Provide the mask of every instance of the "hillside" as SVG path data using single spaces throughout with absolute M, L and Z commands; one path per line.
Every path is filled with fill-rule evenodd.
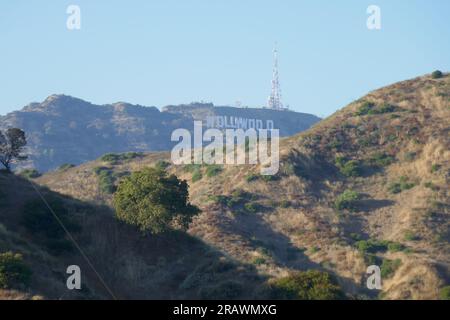
M 294 270 L 320 269 L 333 274 L 349 298 L 416 299 L 438 299 L 441 288 L 450 284 L 449 226 L 450 203 L 449 198 L 450 160 L 450 77 L 448 74 L 437 80 L 428 75 L 388 86 L 372 92 L 342 109 L 305 132 L 282 140 L 280 144 L 281 168 L 277 175 L 269 178 L 260 176 L 258 166 L 170 166 L 166 169 L 189 182 L 191 201 L 202 209 L 202 213 L 191 225 L 189 234 L 208 246 L 215 248 L 237 264 L 253 267 L 258 278 L 279 278 Z M 154 153 L 143 155 L 106 157 L 74 167 L 54 171 L 34 180 L 40 185 L 83 202 L 109 210 L 114 186 L 130 172 L 169 161 L 169 153 Z M 381 265 L 384 286 L 380 292 L 367 290 L 365 286 L 367 265 Z M 95 229 L 94 237 L 107 237 L 104 231 Z M 120 256 L 113 252 L 109 257 L 113 259 Z M 94 228 L 106 228 L 101 224 L 96 224 Z
M 25 179 L 0 171 L 0 253 L 9 252 L 22 254 L 25 265 L 31 275 L 25 285 L 21 283 L 12 289 L 2 289 L 0 280 L 0 300 L 7 299 L 198 299 L 207 297 L 234 298 L 253 298 L 255 290 L 265 282 L 264 277 L 257 275 L 253 266 L 241 264 L 227 257 L 202 241 L 181 232 L 174 232 L 159 236 L 144 236 L 133 228 L 122 224 L 115 220 L 109 208 L 80 201 L 32 184 Z M 82 290 L 68 291 L 65 285 L 67 277 L 66 268 L 70 265 L 79 265 L 82 273 Z M 40 193 L 65 225 L 89 261 L 85 259 L 64 233 L 40 198 Z
M 364 290 L 366 265 L 375 263 L 383 266 L 385 276 L 381 296 L 388 299 L 409 298 L 419 299 L 436 298 L 441 287 L 448 283 L 449 251 L 448 197 L 449 171 L 450 76 L 438 79 L 425 76 L 395 84 L 375 91 L 344 108 L 304 133 L 282 140 L 281 147 L 282 160 L 280 173 L 270 181 L 259 176 L 256 166 L 226 166 L 213 177 L 206 177 L 207 167 L 168 167 L 170 171 L 189 181 L 192 201 L 202 208 L 203 213 L 191 227 L 190 232 L 243 263 L 254 263 L 261 274 L 271 277 L 277 277 L 291 270 L 313 268 L 325 269 L 337 275 L 347 292 L 357 295 L 374 295 Z M 161 159 L 168 159 L 168 154 L 160 153 L 113 164 L 99 160 L 62 172 L 53 172 L 39 178 L 38 182 L 60 192 L 69 194 L 77 198 L 109 204 L 111 196 L 102 191 L 94 168 L 106 167 L 113 173 L 133 171 L 154 164 Z M 358 199 L 338 202 L 345 190 L 354 190 Z M 194 171 L 203 173 L 200 181 L 191 182 Z
M 192 131 L 194 120 L 202 120 L 205 124 L 207 116 L 218 116 L 237 117 L 264 120 L 272 120 L 276 128 L 280 128 L 280 136 L 288 136 L 307 129 L 321 119 L 309 114 L 293 112 L 283 112 L 265 109 L 222 107 L 216 107 L 211 104 L 194 104 L 178 106 L 168 106 L 161 112 L 155 107 L 147 107 L 120 102 L 106 105 L 96 105 L 73 97 L 62 95 L 52 95 L 40 103 L 31 103 L 22 109 L 0 117 L 0 129 L 11 127 L 18 127 L 26 132 L 30 157 L 28 161 L 21 164 L 22 167 L 34 168 L 42 172 L 54 169 L 64 164 L 79 164 L 93 160 L 106 153 L 135 151 L 136 152 L 170 150 L 174 144 L 171 140 L 171 133 L 178 128 L 184 128 Z

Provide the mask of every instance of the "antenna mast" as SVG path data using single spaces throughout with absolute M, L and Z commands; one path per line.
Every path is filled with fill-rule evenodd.
M 278 52 L 276 46 L 275 47 L 273 52 L 274 54 L 274 65 L 273 72 L 272 85 L 271 94 L 268 100 L 268 108 L 278 110 L 282 110 L 286 109 L 283 106 L 281 99 L 281 89 L 279 81 L 278 62 Z

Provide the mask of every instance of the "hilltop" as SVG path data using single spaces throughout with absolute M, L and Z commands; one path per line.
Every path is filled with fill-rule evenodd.
M 105 153 L 114 152 L 142 152 L 170 150 L 175 143 L 171 141 L 171 133 L 178 128 L 184 128 L 192 131 L 194 120 L 201 120 L 205 122 L 207 116 L 220 116 L 250 118 L 273 121 L 275 127 L 280 129 L 280 136 L 288 136 L 307 129 L 321 118 L 305 113 L 275 111 L 266 109 L 223 107 L 217 107 L 212 104 L 194 103 L 188 105 L 172 106 L 165 107 L 162 112 L 155 107 L 148 107 L 121 102 L 104 105 L 96 105 L 80 99 L 64 95 L 51 95 L 40 103 L 31 103 L 19 111 L 12 112 L 4 116 L 0 116 L 0 129 L 11 127 L 18 127 L 26 132 L 29 154 L 29 161 L 22 163 L 21 167 L 34 168 L 41 172 L 55 169 L 64 164 L 79 164 L 96 159 Z

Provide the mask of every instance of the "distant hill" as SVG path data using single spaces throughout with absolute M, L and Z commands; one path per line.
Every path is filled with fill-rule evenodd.
M 64 95 L 52 95 L 40 103 L 31 103 L 19 111 L 12 112 L 4 116 L 0 116 L 0 129 L 10 127 L 17 127 L 22 129 L 26 132 L 30 156 L 28 161 L 23 164 L 24 167 L 33 167 L 41 171 L 47 171 L 58 167 L 63 164 L 78 164 L 95 159 L 106 153 L 135 151 L 137 152 L 170 150 L 174 144 L 170 139 L 172 131 L 178 128 L 185 128 L 192 131 L 193 120 L 202 120 L 206 123 L 206 117 L 211 116 L 239 117 L 251 119 L 272 120 L 275 128 L 280 129 L 280 136 L 289 136 L 307 129 L 321 119 L 313 115 L 288 111 L 279 111 L 264 109 L 249 108 L 217 107 L 211 104 L 193 103 L 188 105 L 170 106 L 165 107 L 162 112 L 155 107 L 147 107 L 120 102 L 106 105 L 96 105 L 77 98 Z

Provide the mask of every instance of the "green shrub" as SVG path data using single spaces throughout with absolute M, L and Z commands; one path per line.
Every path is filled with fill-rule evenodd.
M 100 158 L 101 161 L 110 163 L 114 163 L 118 161 L 120 158 L 120 154 L 108 153 L 104 155 Z
M 403 176 L 401 178 L 400 176 L 399 182 L 395 182 L 390 184 L 388 187 L 388 191 L 393 194 L 397 194 L 402 192 L 403 191 L 408 190 L 414 187 L 415 185 L 414 183 L 408 182 L 410 178 Z
M 400 266 L 401 264 L 401 260 L 399 259 L 392 260 L 386 259 L 384 259 L 380 268 L 381 270 L 381 275 L 383 278 L 387 278 L 391 277 Z
M 443 77 L 443 73 L 439 70 L 435 70 L 437 71 L 432 72 L 431 77 L 434 79 L 438 79 Z
M 358 109 L 355 114 L 358 116 L 366 115 L 375 107 L 375 103 L 366 101 L 362 103 Z
M 344 192 L 337 197 L 334 204 L 336 209 L 341 210 L 348 209 L 346 210 L 351 210 L 351 211 L 356 209 L 356 204 L 357 200 L 359 200 L 360 196 L 357 192 L 350 190 L 345 190 Z
M 320 249 L 321 248 L 315 246 L 311 247 L 310 252 L 312 254 L 314 254 L 320 251 Z
M 361 171 L 362 171 L 360 166 L 359 161 L 353 160 L 351 160 L 345 163 L 345 164 L 340 170 L 342 174 L 348 177 L 356 177 L 361 175 Z
M 374 104 L 376 103 L 365 101 L 359 107 L 355 114 L 355 115 L 359 116 L 366 115 L 373 115 L 380 114 L 389 113 L 397 111 L 398 108 L 396 106 L 386 103 L 379 105 Z
M 441 287 L 440 294 L 440 300 L 450 300 L 450 286 L 446 286 L 442 288 Z
M 170 166 L 170 163 L 166 161 L 162 160 L 158 160 L 155 164 L 155 168 L 159 169 L 164 170 Z
M 397 252 L 405 250 L 405 246 L 399 243 L 395 242 L 390 242 L 388 245 L 388 250 L 392 252 Z
M 24 262 L 21 254 L 10 252 L 6 252 L 4 253 L 0 253 L 0 288 L 7 289 L 14 288 L 18 286 L 28 286 L 31 279 L 31 271 Z
M 229 197 L 228 206 L 231 207 L 232 207 L 238 204 L 241 204 L 248 201 L 248 200 L 252 198 L 252 195 L 249 193 L 241 189 L 237 189 L 233 191 L 230 198 Z
M 401 176 L 399 180 L 402 188 L 402 190 L 407 190 L 412 188 L 416 185 L 415 184 L 411 182 L 407 182 L 409 181 L 409 178 L 405 176 Z
M 431 168 L 431 173 L 434 173 L 440 170 L 441 166 L 442 165 L 437 164 L 433 164 Z
M 221 205 L 226 206 L 229 199 L 229 198 L 223 195 L 211 195 L 213 196 L 209 196 L 209 199 L 215 203 Z
M 404 239 L 407 241 L 416 241 L 420 239 L 420 237 L 415 234 L 411 231 L 406 231 L 404 235 Z
M 252 260 L 252 264 L 257 265 L 261 265 L 266 263 L 266 259 L 263 257 L 256 257 Z
M 386 103 L 384 103 L 375 110 L 376 113 L 380 114 L 393 112 L 397 110 L 398 109 L 394 106 Z
M 399 183 L 393 183 L 389 185 L 388 190 L 389 192 L 393 194 L 397 194 L 401 192 L 402 192 L 401 184 Z
M 67 164 L 63 164 L 59 166 L 57 170 L 62 171 L 68 170 L 69 169 L 75 167 L 75 165 L 73 164 L 65 163 Z
M 164 232 L 175 226 L 186 230 L 194 216 L 198 214 L 200 210 L 189 202 L 188 183 L 184 180 L 180 180 L 174 175 L 168 175 L 166 171 L 161 170 L 154 168 L 147 168 L 141 171 L 133 172 L 130 176 L 123 179 L 119 184 L 113 200 L 117 218 L 126 223 L 137 226 L 141 231 L 156 234 Z
M 273 181 L 277 181 L 279 179 L 278 176 L 274 175 L 260 175 L 260 177 L 263 181 L 268 182 Z
M 245 178 L 247 182 L 250 182 L 258 180 L 259 176 L 259 175 L 253 173 L 249 173 L 251 174 L 248 174 Z
M 336 138 L 335 138 L 328 144 L 328 148 L 333 149 L 337 149 L 338 151 L 341 147 L 342 146 L 342 142 L 340 141 Z
M 293 300 L 291 299 L 308 300 L 327 300 L 342 299 L 343 297 L 342 291 L 333 278 L 327 273 L 314 270 L 309 270 L 304 272 L 296 272 L 286 277 L 277 279 L 270 284 L 271 293 L 270 294 L 270 298 L 274 299 Z
M 384 252 L 388 250 L 392 252 L 404 251 L 406 248 L 405 246 L 399 243 L 385 240 L 378 240 L 370 239 L 368 240 L 360 240 L 355 243 L 355 245 L 359 251 L 365 254 L 367 253 L 371 253 Z
M 35 169 L 24 169 L 18 174 L 22 177 L 28 179 L 32 179 L 40 177 L 42 175 Z
M 115 193 L 116 187 L 114 183 L 115 183 L 116 177 L 114 173 L 110 168 L 102 167 L 98 167 L 94 168 L 94 173 L 98 176 L 99 182 L 99 187 L 102 193 L 109 194 Z
M 377 152 L 371 156 L 370 160 L 369 160 L 371 164 L 380 167 L 384 167 L 389 165 L 393 163 L 395 159 L 391 156 L 388 155 L 384 153 Z
M 424 185 L 425 187 L 430 189 L 434 191 L 438 191 L 439 190 L 439 186 L 436 185 L 431 182 L 425 182 Z
M 396 141 L 398 138 L 399 137 L 395 134 L 391 134 L 387 136 L 386 140 L 390 142 Z
M 127 153 L 122 153 L 118 154 L 114 153 L 108 153 L 104 155 L 100 158 L 101 161 L 110 163 L 111 164 L 116 164 L 120 162 L 121 161 L 130 160 L 134 159 L 138 157 L 142 157 L 144 153 L 136 152 L 129 152 Z
M 208 178 L 211 177 L 217 176 L 219 174 L 223 171 L 223 168 L 219 165 L 207 165 L 206 171 L 206 175 Z
M 339 168 L 343 167 L 347 161 L 347 159 L 345 157 L 341 156 L 337 156 L 335 159 L 335 165 Z
M 202 176 L 203 178 L 201 171 L 199 170 L 197 170 L 193 172 L 192 177 L 192 182 L 196 182 L 202 179 Z
M 347 177 L 356 177 L 361 175 L 362 173 L 362 168 L 360 162 L 356 160 L 352 160 L 346 161 L 348 160 L 344 157 L 337 157 L 335 160 L 335 164 L 339 169 L 341 173 Z
M 401 184 L 399 183 L 391 183 L 388 187 L 388 191 L 393 194 L 397 194 L 402 192 Z
M 252 174 L 247 175 L 245 178 L 247 182 L 250 182 L 258 180 L 262 180 L 266 182 L 275 181 L 279 180 L 279 177 L 275 175 L 263 175 L 251 173 Z
M 350 238 L 355 241 L 360 241 L 361 239 L 361 235 L 357 233 L 350 233 Z
M 361 240 L 356 242 L 355 245 L 358 250 L 362 253 L 366 254 L 367 253 L 372 253 L 383 252 L 387 250 L 388 250 L 389 241 L 381 240 L 381 241 L 373 239 L 368 239 L 370 240 Z
M 258 206 L 256 204 L 252 203 L 245 203 L 244 206 L 245 210 L 250 213 L 256 213 L 258 209 Z

